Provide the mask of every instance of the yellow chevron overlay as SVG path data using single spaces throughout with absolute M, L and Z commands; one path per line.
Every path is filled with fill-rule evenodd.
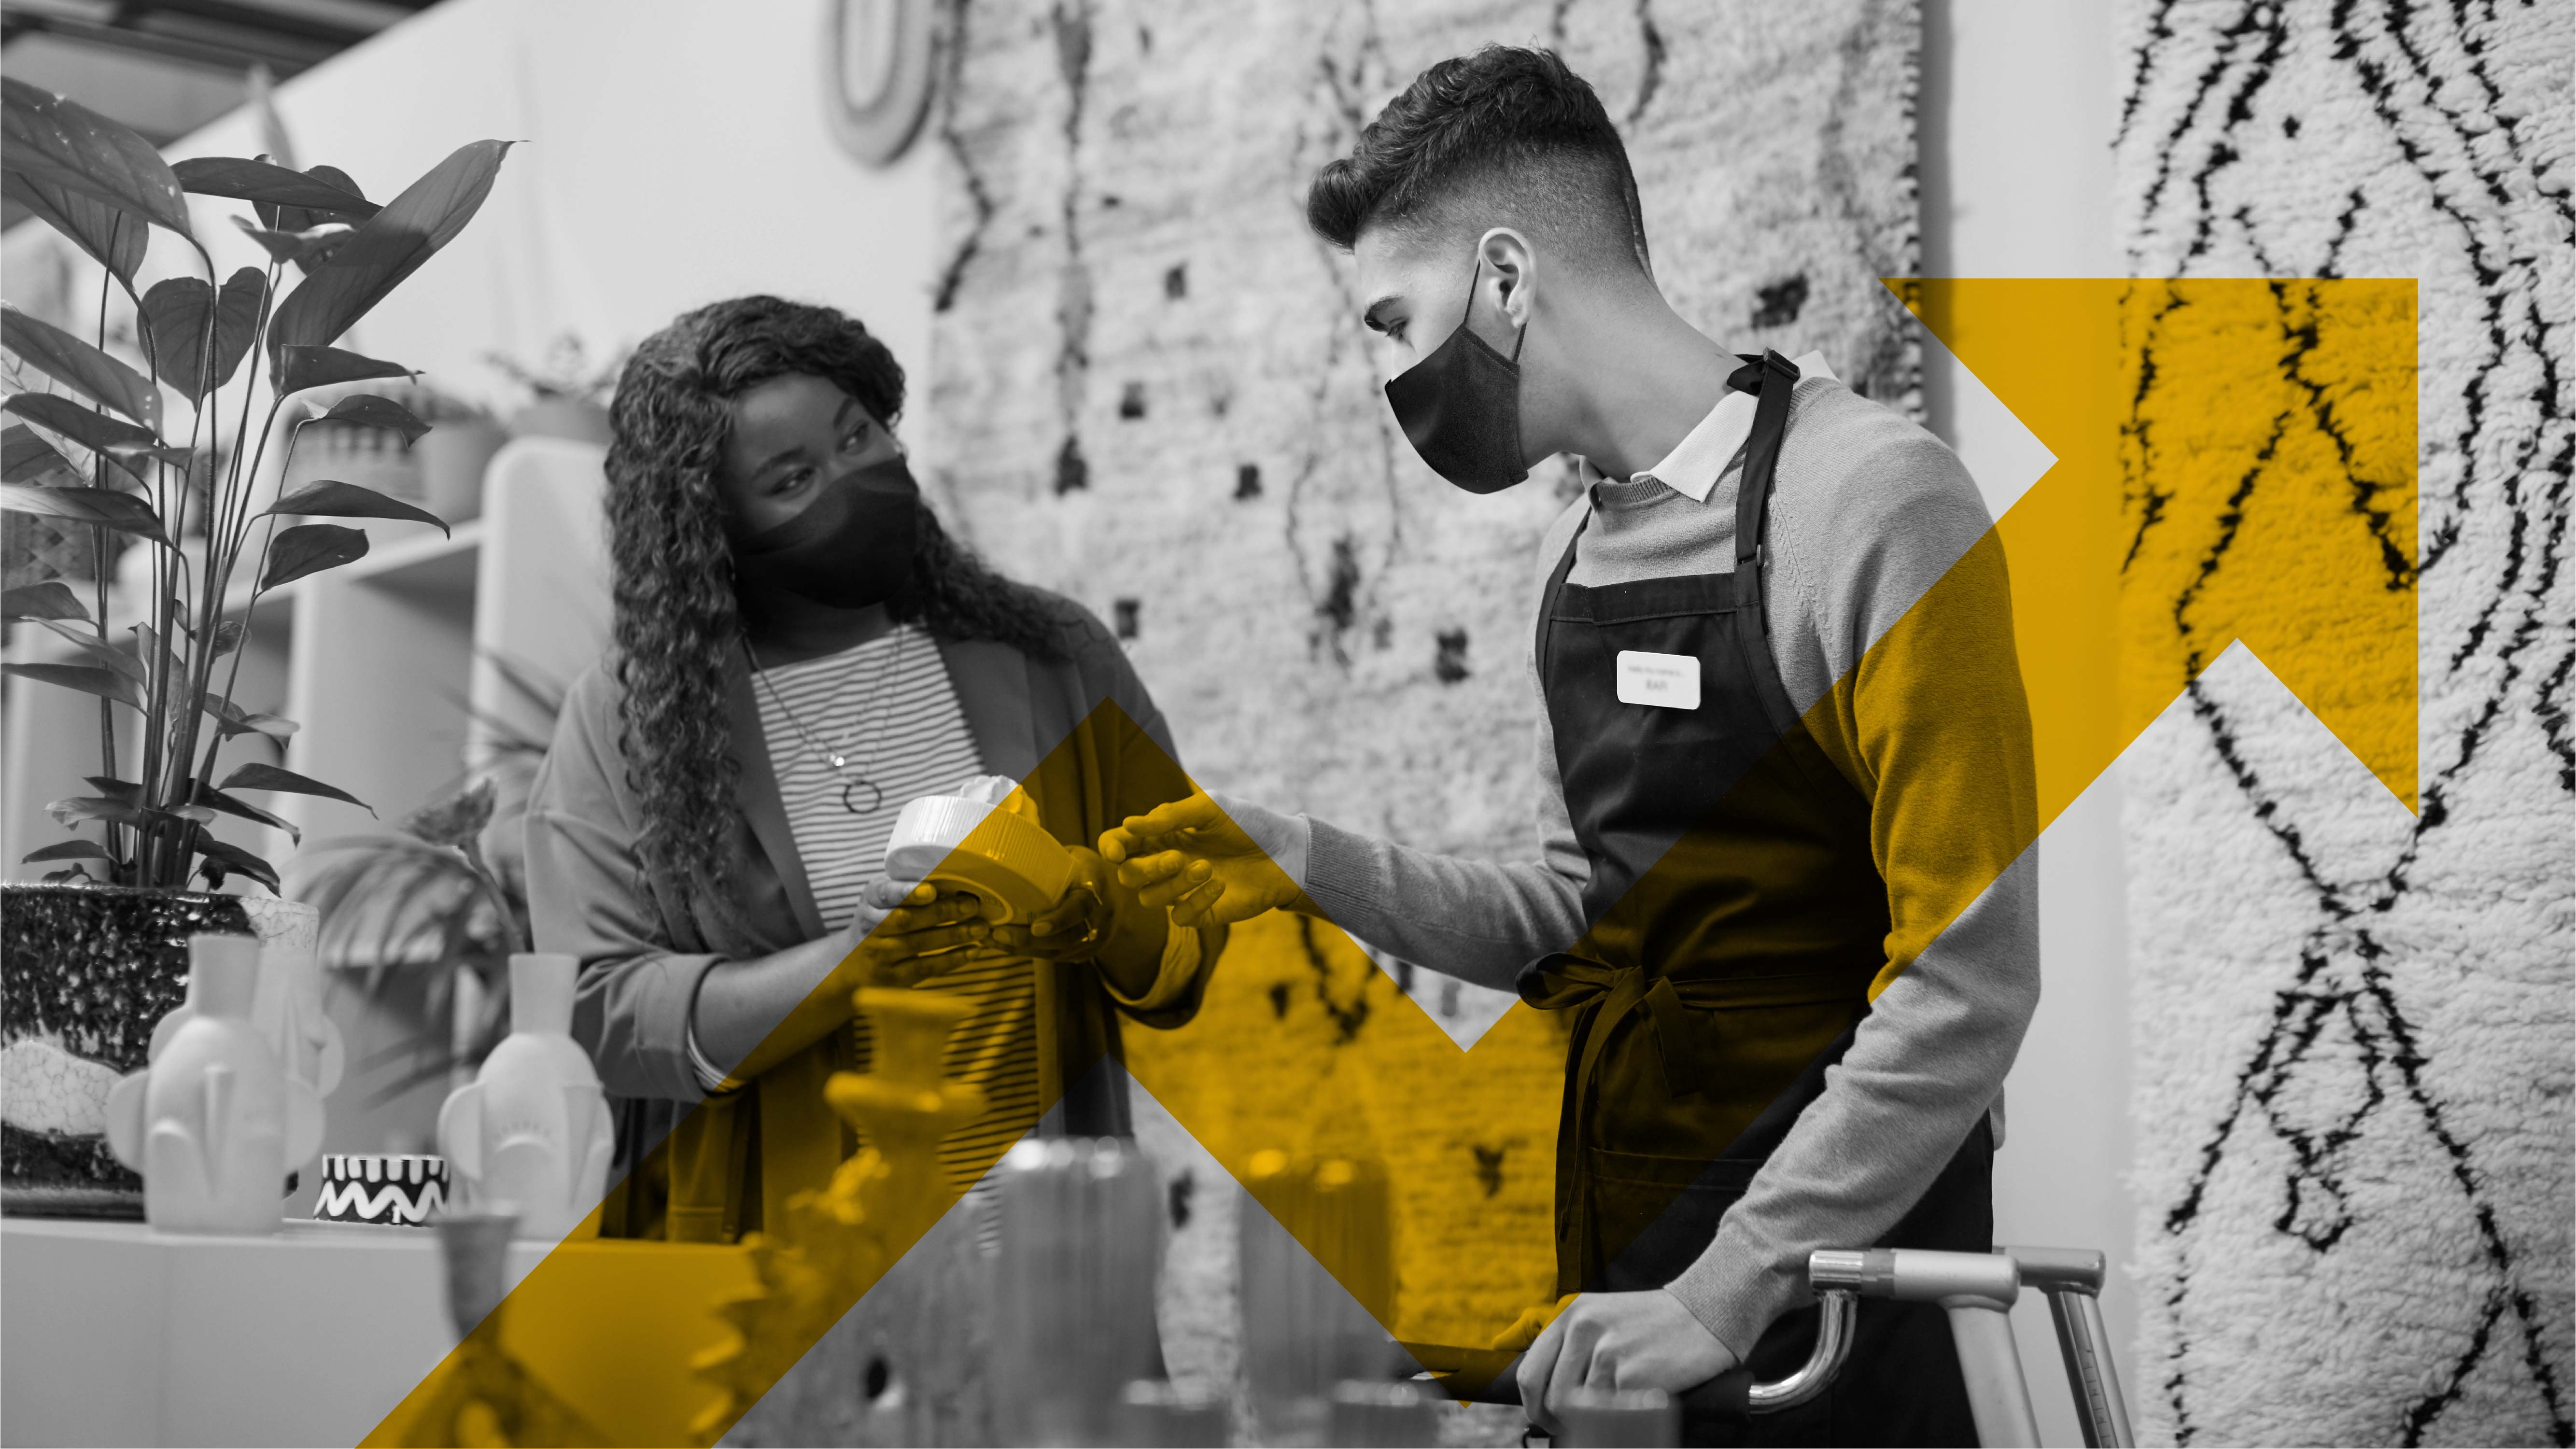
M 1890 980 L 2234 640 L 2249 646 L 2410 809 L 2415 804 L 2416 290 L 2412 280 L 1889 280 L 1888 284 L 2057 457 L 2056 463 L 1814 710 L 1844 710 L 1870 671 L 1930 659 L 2008 591 L 2019 679 L 1961 670 L 1959 707 L 1986 708 L 2016 685 L 2027 700 L 2033 776 L 1969 770 L 1919 787 L 1958 829 L 1927 888 L 1949 907 L 1932 928 L 1890 943 Z M 1253 1151 L 1368 1131 L 1388 1150 L 1403 1224 L 1406 1337 L 1478 1342 L 1548 1291 L 1554 1260 L 1545 1202 L 1562 1071 L 1562 1033 L 1544 1014 L 1519 1006 L 1465 1051 L 1411 998 L 1388 989 L 1354 943 L 1326 922 L 1274 916 L 1237 929 L 1197 1020 L 1172 1032 L 1126 1032 L 1133 1077 L 1239 1177 Z M 726 1380 L 637 1383 L 615 1433 L 665 1442 L 711 1441 L 803 1355 L 956 1199 L 944 1184 L 899 1221 L 842 1224 L 855 1235 L 835 1263 L 770 1263 L 772 1287 L 803 1299 L 796 1313 L 717 1312 L 752 1280 L 751 1251 L 735 1249 L 737 1267 L 661 1276 L 644 1245 L 565 1244 L 530 1273 L 504 1304 L 513 1332 L 623 1355 L 627 1372 L 673 1377 L 697 1355 L 724 1366 Z M 1365 1008 L 1364 1026 L 1298 1037 L 1284 1000 L 1319 993 L 1338 1024 Z M 453 1358 L 368 1440 L 408 1443 Z M 1113 705 L 1081 727 L 1121 734 L 1121 749 L 1153 748 Z M 1473 1172 L 1422 1171 L 1434 1159 L 1464 1164 L 1471 1146 L 1505 1164 L 1483 1185 Z M 862 1158 L 848 1200 L 811 1203 L 806 1231 L 861 1194 Z M 619 1363 L 579 1372 L 614 1382 Z

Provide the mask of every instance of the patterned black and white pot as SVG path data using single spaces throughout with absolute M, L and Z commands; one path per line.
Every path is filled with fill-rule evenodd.
M 450 1189 L 450 1168 L 443 1157 L 423 1154 L 325 1154 L 323 1181 L 313 1216 L 318 1220 L 405 1226 L 424 1226 L 444 1211 Z
M 0 1209 L 12 1215 L 143 1218 L 141 1179 L 113 1158 L 104 1136 L 106 1095 L 118 1078 L 145 1067 L 154 1026 L 185 999 L 189 938 L 198 934 L 243 934 L 311 950 L 318 917 L 311 906 L 268 898 L 92 885 L 0 883 Z

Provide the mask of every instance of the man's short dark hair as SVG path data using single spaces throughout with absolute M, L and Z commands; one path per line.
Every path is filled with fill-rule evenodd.
M 1346 251 L 1367 227 L 1514 224 L 1566 249 L 1577 265 L 1645 269 L 1647 256 L 1635 184 L 1623 143 L 1594 89 L 1550 50 L 1489 45 L 1473 54 L 1441 61 L 1425 71 L 1363 130 L 1351 154 L 1326 165 L 1310 185 L 1306 214 L 1314 231 Z

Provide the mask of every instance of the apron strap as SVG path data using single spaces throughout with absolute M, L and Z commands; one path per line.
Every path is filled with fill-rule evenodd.
M 1784 736 L 1801 725 L 1771 652 L 1763 586 L 1768 508 L 1793 391 L 1801 375 L 1795 365 L 1771 349 L 1758 358 L 1759 398 L 1738 487 L 1734 587 L 1737 606 L 1727 626 L 1737 642 L 1745 672 L 1775 730 Z M 1758 371 L 1750 365 L 1737 376 Z
M 1792 393 L 1801 376 L 1795 365 L 1771 349 L 1738 373 L 1757 372 L 1758 401 L 1738 492 L 1736 536 L 1737 601 L 1759 611 L 1762 606 L 1761 580 L 1768 503 Z
M 1576 560 L 1577 548 L 1591 516 L 1591 506 L 1587 492 L 1586 508 L 1542 592 L 1537 630 L 1535 668 L 1542 681 L 1548 677 L 1555 611 L 1571 567 Z

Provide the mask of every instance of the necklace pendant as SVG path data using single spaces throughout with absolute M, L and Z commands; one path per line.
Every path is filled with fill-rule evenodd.
M 846 769 L 846 757 L 834 752 L 827 757 L 832 767 L 836 770 Z

